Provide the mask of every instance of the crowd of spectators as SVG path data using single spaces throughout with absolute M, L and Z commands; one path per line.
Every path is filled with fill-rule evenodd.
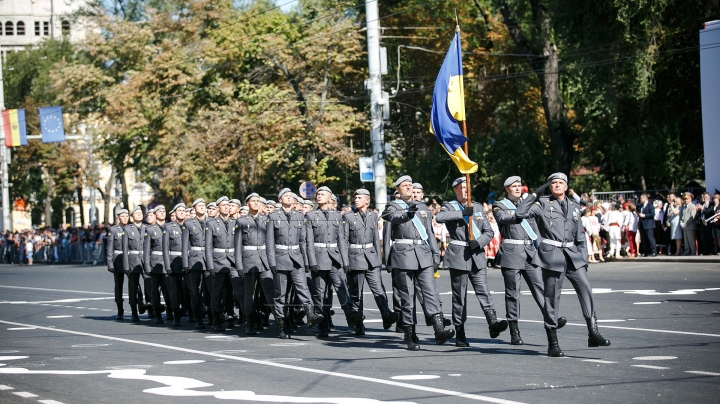
M 92 227 L 59 229 L 45 228 L 35 228 L 18 232 L 10 232 L 0 233 L 0 263 L 26 264 L 31 265 L 35 263 L 66 263 L 70 262 L 95 265 L 102 262 L 104 258 L 105 239 L 107 234 L 107 228 L 101 225 Z

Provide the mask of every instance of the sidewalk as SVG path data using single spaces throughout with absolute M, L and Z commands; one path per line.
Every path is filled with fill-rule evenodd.
M 720 256 L 716 255 L 698 256 L 676 256 L 658 255 L 655 257 L 646 257 L 624 258 L 614 260 L 610 258 L 610 261 L 619 262 L 654 262 L 677 263 L 720 263 Z

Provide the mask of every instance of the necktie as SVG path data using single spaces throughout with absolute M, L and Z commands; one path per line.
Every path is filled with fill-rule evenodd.
M 562 211 L 564 216 L 567 217 L 567 208 L 566 203 L 567 203 L 566 199 L 563 199 L 560 203 Z

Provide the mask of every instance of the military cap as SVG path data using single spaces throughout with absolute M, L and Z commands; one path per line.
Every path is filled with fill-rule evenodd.
M 519 176 L 511 176 L 507 178 L 504 183 L 504 187 L 507 187 L 517 182 L 521 182 L 521 177 Z
M 331 193 L 332 195 L 332 191 L 328 188 L 330 187 L 324 186 L 320 186 L 322 187 L 318 188 L 317 192 L 322 192 L 320 191 Z
M 216 209 L 217 207 L 217 206 L 216 202 L 209 202 L 211 203 L 207 204 L 207 208 L 209 209 L 211 208 Z
M 123 208 L 124 209 L 120 209 L 116 211 L 116 216 L 118 216 L 122 214 L 129 214 L 128 210 Z
M 278 203 L 272 200 L 266 200 L 266 204 L 269 204 L 274 206 Z
M 354 195 L 365 195 L 370 196 L 370 192 L 366 189 L 363 188 L 355 190 Z
M 216 205 L 219 206 L 222 202 L 229 201 L 229 198 L 226 196 L 222 196 L 216 201 Z
M 400 177 L 395 181 L 394 186 L 397 187 L 401 184 L 405 182 L 412 182 L 412 178 L 408 175 L 404 175 Z
M 413 183 L 413 189 L 416 189 L 423 190 L 423 186 L 419 183 Z
M 338 199 L 336 195 L 335 194 L 331 194 L 331 195 L 330 199 L 334 201 L 337 201 Z
M 259 202 L 262 204 L 267 205 L 268 203 L 268 202 L 265 198 L 259 197 Z
M 297 202 L 303 204 L 301 203 L 305 203 L 304 202 L 303 198 L 299 197 L 301 196 L 295 195 L 294 196 Z
M 309 200 L 304 200 L 303 203 L 305 205 L 314 206 L 313 202 Z
M 564 173 L 558 172 L 556 173 L 554 173 L 547 177 L 547 182 L 550 182 L 555 179 L 559 179 L 562 180 L 567 183 L 568 181 L 567 177 Z
M 240 200 L 236 199 L 231 199 L 230 198 L 229 203 L 236 204 L 239 206 L 242 206 L 242 202 L 241 204 Z
M 249 211 L 249 207 L 247 206 L 243 206 L 239 209 L 242 211 Z
M 155 214 L 155 213 L 157 209 L 157 207 L 150 209 L 147 210 L 147 214 L 149 215 L 150 214 Z
M 262 202 L 262 198 L 256 193 L 250 193 L 245 199 L 246 204 L 251 198 L 256 197 L 261 199 L 261 203 Z
M 186 207 L 185 211 L 187 212 L 185 213 L 189 213 L 193 210 L 192 209 L 191 207 Z
M 139 206 L 141 205 L 139 205 L 134 208 L 133 209 L 130 213 L 131 215 L 135 213 L 137 211 L 142 211 L 141 207 Z
M 278 202 L 276 204 L 275 202 L 275 207 L 278 208 L 282 208 L 282 204 Z
M 164 206 L 165 205 L 159 205 L 154 208 L 155 213 L 156 212 L 162 210 L 166 210 Z
M 181 203 L 176 204 L 169 213 L 171 214 L 178 209 L 184 209 L 186 208 L 185 204 L 181 202 Z
M 285 194 L 290 192 L 291 194 L 291 190 L 289 188 L 285 188 L 281 190 L 278 195 L 278 199 L 279 199 Z
M 197 204 L 202 203 L 206 203 L 204 199 L 203 198 L 199 198 L 197 199 L 192 203 L 192 207 L 195 207 Z
M 452 185 L 453 189 L 454 187 L 463 183 L 466 183 L 466 177 L 459 177 L 453 181 Z

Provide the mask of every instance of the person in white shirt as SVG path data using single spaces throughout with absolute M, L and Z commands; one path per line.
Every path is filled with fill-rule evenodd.
M 634 257 L 637 255 L 636 240 L 636 236 L 638 229 L 639 218 L 636 212 L 636 206 L 632 203 L 628 203 L 627 206 L 626 212 L 628 212 L 628 220 L 626 223 L 626 232 L 628 240 L 629 246 L 628 257 Z
M 621 213 L 614 209 L 613 205 L 609 205 L 606 214 L 606 223 L 605 228 L 609 236 L 609 248 L 608 257 L 621 258 L 620 254 L 621 242 L 621 226 L 623 222 L 623 218 Z

